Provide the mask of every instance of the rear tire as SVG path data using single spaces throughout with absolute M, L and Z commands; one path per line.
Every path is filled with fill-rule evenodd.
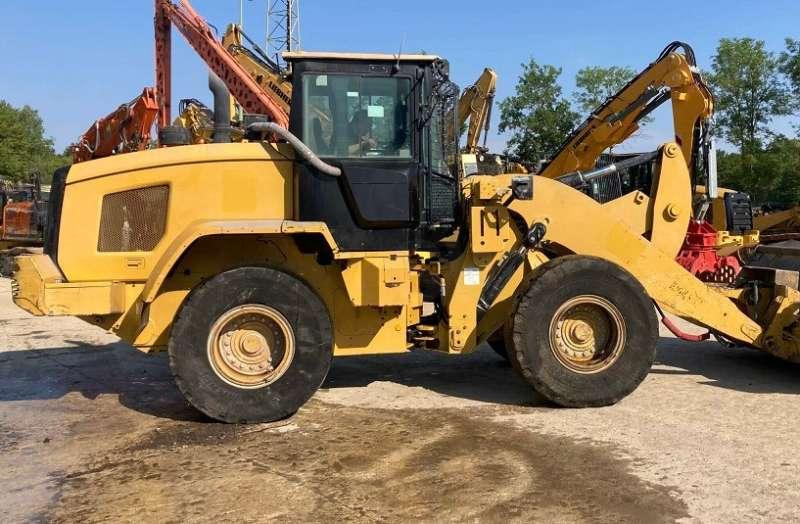
M 542 267 L 519 302 L 513 319 L 514 365 L 535 390 L 554 403 L 567 407 L 590 407 L 614 404 L 637 388 L 647 374 L 654 360 L 658 331 L 657 321 L 652 303 L 641 284 L 631 275 L 615 264 L 599 258 L 580 256 L 565 256 L 549 262 Z
M 192 292 L 181 309 L 173 326 L 169 346 L 170 365 L 179 388 L 191 405 L 211 418 L 230 423 L 268 422 L 283 419 L 297 411 L 318 389 L 328 373 L 332 359 L 332 335 L 330 318 L 323 302 L 305 283 L 290 275 L 274 269 L 255 267 L 245 267 L 224 272 L 207 281 Z

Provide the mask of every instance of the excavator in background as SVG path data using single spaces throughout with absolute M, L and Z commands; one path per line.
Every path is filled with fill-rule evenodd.
M 214 112 L 200 100 L 193 98 L 179 100 L 179 114 L 172 124 L 173 134 L 177 137 L 173 139 L 168 138 L 169 130 L 165 128 L 161 130 L 161 145 L 177 145 L 211 143 L 213 139 L 214 127 Z
M 158 127 L 160 132 L 171 125 L 171 30 L 172 26 L 178 29 L 187 42 L 207 65 L 216 78 L 210 80 L 215 89 L 226 88 L 245 113 L 260 115 L 283 128 L 289 128 L 289 114 L 285 109 L 286 103 L 263 89 L 251 74 L 216 37 L 213 30 L 202 17 L 198 14 L 187 0 L 182 0 L 176 5 L 170 0 L 155 0 L 156 82 L 156 91 L 158 98 Z M 223 107 L 222 101 L 216 98 L 214 112 L 217 116 L 214 130 L 224 136 L 230 133 L 230 101 L 226 102 L 227 109 Z
M 290 109 L 292 88 L 280 66 L 268 57 L 264 51 L 235 24 L 230 24 L 221 42 L 223 47 L 237 63 L 247 71 L 263 93 L 272 98 L 275 103 L 288 115 Z M 181 99 L 178 115 L 170 129 L 161 131 L 162 141 L 169 145 L 208 143 L 212 141 L 215 126 L 214 111 L 197 99 Z M 245 137 L 244 129 L 254 121 L 264 120 L 264 116 L 247 113 L 232 95 L 229 112 L 231 123 L 231 132 L 235 141 Z
M 497 75 L 492 69 L 486 68 L 474 84 L 463 91 L 456 106 L 455 132 L 460 134 L 462 127 L 468 123 L 466 144 L 462 149 L 460 159 L 460 167 L 463 175 L 468 176 L 481 172 L 486 172 L 484 166 L 479 167 L 479 159 L 483 165 L 483 154 L 487 153 L 486 148 L 486 140 L 491 124 L 491 113 L 495 98 Z M 484 133 L 483 147 L 479 146 L 480 134 Z
M 0 276 L 10 276 L 13 269 L 13 258 L 24 253 L 34 252 L 42 246 L 46 221 L 49 191 L 42 187 L 39 174 L 34 174 L 29 182 L 20 184 L 4 183 L 0 184 Z
M 287 76 L 287 72 L 282 70 L 278 63 L 271 59 L 263 49 L 244 32 L 240 25 L 234 24 L 229 24 L 222 39 L 222 45 L 231 55 L 251 76 L 263 91 L 272 97 L 276 104 L 288 115 L 291 109 L 292 89 L 292 84 Z M 239 122 L 243 119 L 243 115 L 236 115 Z M 241 109 L 235 113 L 242 113 Z
M 214 83 L 218 87 L 224 84 L 244 111 L 265 116 L 284 127 L 288 126 L 288 104 L 291 94 L 272 89 L 268 92 L 262 89 L 262 84 L 267 87 L 274 86 L 279 76 L 244 69 L 246 64 L 256 64 L 255 55 L 242 47 L 242 39 L 247 37 L 238 28 L 230 28 L 224 45 L 215 38 L 213 31 L 185 0 L 176 5 L 170 0 L 155 0 L 156 82 L 156 88 L 145 88 L 140 96 L 97 121 L 83 134 L 74 147 L 73 158 L 76 163 L 117 154 L 142 150 L 150 146 L 150 136 L 154 121 L 158 123 L 160 145 L 178 145 L 209 142 L 216 131 L 226 134 L 237 132 L 229 125 L 231 121 L 213 124 L 213 112 L 197 99 L 181 100 L 180 116 L 171 124 L 171 29 L 173 25 L 182 33 L 188 42 L 218 77 Z M 219 112 L 230 116 L 230 111 Z
M 95 121 L 79 139 L 73 147 L 73 161 L 76 163 L 117 154 L 144 150 L 150 147 L 150 141 L 151 131 L 158 112 L 157 94 L 153 88 L 148 87 L 143 90 L 141 94 L 129 102 L 121 105 L 111 113 Z
M 469 176 L 474 174 L 529 173 L 528 169 L 520 162 L 516 162 L 503 155 L 490 153 L 486 146 L 486 142 L 491 126 L 491 118 L 496 92 L 497 75 L 491 68 L 485 68 L 474 84 L 466 88 L 461 94 L 455 109 L 455 122 L 449 121 L 456 133 L 460 133 L 463 127 L 467 124 L 466 135 L 466 141 L 460 152 L 459 161 L 459 168 L 463 176 Z M 483 144 L 479 145 L 481 134 L 483 134 Z

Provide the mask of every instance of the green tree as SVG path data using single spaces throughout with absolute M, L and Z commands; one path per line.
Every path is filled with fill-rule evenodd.
M 784 203 L 800 203 L 800 140 L 795 139 L 784 136 L 777 136 L 767 147 L 764 151 L 757 156 L 756 167 L 759 174 L 759 184 L 765 191 L 764 201 Z
M 46 182 L 56 167 L 69 163 L 68 156 L 55 154 L 52 140 L 44 136 L 44 128 L 43 123 L 37 111 L 28 106 L 17 108 L 0 99 L 0 178 L 15 182 L 27 180 L 35 173 L 41 174 Z
M 785 41 L 786 49 L 780 55 L 779 59 L 780 63 L 780 71 L 787 76 L 792 86 L 793 92 L 800 102 L 800 40 L 795 40 L 787 37 Z
M 737 147 L 741 156 L 743 176 L 752 177 L 754 172 L 755 157 L 771 134 L 768 127 L 774 116 L 788 114 L 791 110 L 789 91 L 779 71 L 780 62 L 778 57 L 766 50 L 763 41 L 749 38 L 722 38 L 719 43 L 714 56 L 709 80 L 714 92 L 718 127 L 725 138 Z
M 778 135 L 764 148 L 751 154 L 747 161 L 752 162 L 753 170 L 756 176 L 750 176 L 746 169 L 747 165 L 742 159 L 742 154 L 720 151 L 718 155 L 718 169 L 720 185 L 749 193 L 755 202 L 788 203 L 800 203 L 800 140 Z
M 588 114 L 592 112 L 626 85 L 637 73 L 631 68 L 615 66 L 607 67 L 592 66 L 583 68 L 578 71 L 575 78 L 576 90 L 573 96 L 580 112 Z
M 500 103 L 499 132 L 512 132 L 507 147 L 507 153 L 516 156 L 524 161 L 534 163 L 552 156 L 577 122 L 578 115 L 572 111 L 569 101 L 563 97 L 561 88 L 557 82 L 562 70 L 551 65 L 540 65 L 532 58 L 528 64 L 522 64 L 523 71 L 517 83 L 515 95 L 507 98 Z

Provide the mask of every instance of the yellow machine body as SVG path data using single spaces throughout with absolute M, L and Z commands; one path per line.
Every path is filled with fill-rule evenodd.
M 306 281 L 326 304 L 334 327 L 334 354 L 341 355 L 407 351 L 411 346 L 406 329 L 419 325 L 424 315 L 420 276 L 424 271 L 445 277 L 448 317 L 428 330 L 440 350 L 455 353 L 469 352 L 505 323 L 527 275 L 557 252 L 596 256 L 611 261 L 631 273 L 662 308 L 740 342 L 763 348 L 795 361 L 800 354 L 800 344 L 787 341 L 786 308 L 796 309 L 797 291 L 783 287 L 763 290 L 761 303 L 749 307 L 742 301 L 742 290 L 711 287 L 697 280 L 673 260 L 682 243 L 691 210 L 691 195 L 687 165 L 677 144 L 664 145 L 658 177 L 649 195 L 636 191 L 604 205 L 557 181 L 535 176 L 532 199 L 511 199 L 512 175 L 468 177 L 463 184 L 463 200 L 469 207 L 469 244 L 459 258 L 444 263 L 414 252 L 346 252 L 339 249 L 325 223 L 296 221 L 295 163 L 288 147 L 266 144 L 240 143 L 188 146 L 119 156 L 74 166 L 67 179 L 60 231 L 61 241 L 56 261 L 46 255 L 20 257 L 14 284 L 14 300 L 21 308 L 38 315 L 75 315 L 111 330 L 145 352 L 165 347 L 172 323 L 188 294 L 201 282 L 227 269 L 251 264 L 280 268 Z M 141 218 L 123 216 L 142 207 L 108 206 L 108 199 L 130 191 L 167 187 L 161 235 L 150 250 L 104 252 L 104 226 L 111 222 L 130 229 L 128 242 L 140 241 Z M 481 291 L 497 265 L 521 243 L 521 233 L 511 215 L 521 216 L 526 224 L 547 224 L 546 249 L 532 249 L 481 319 L 476 310 Z M 334 260 L 321 265 L 313 254 L 304 254 L 295 241 L 296 235 L 315 235 L 327 244 Z M 761 308 L 758 317 L 747 309 Z
M 173 319 L 187 295 L 200 282 L 224 270 L 249 264 L 282 268 L 306 280 L 325 301 L 334 320 L 336 354 L 406 350 L 405 326 L 421 315 L 421 297 L 414 301 L 410 291 L 419 288 L 415 273 L 409 271 L 410 253 L 340 253 L 324 223 L 294 222 L 294 166 L 291 148 L 266 144 L 240 143 L 187 146 L 119 156 L 73 166 L 67 181 L 60 230 L 61 237 L 70 241 L 60 243 L 57 262 L 46 255 L 20 257 L 15 278 L 14 299 L 21 308 L 38 315 L 75 315 L 112 330 L 145 352 L 165 346 Z M 104 206 L 102 198 L 140 189 L 167 186 L 163 233 L 151 250 L 100 252 L 101 231 L 108 214 L 124 213 L 123 209 Z M 291 236 L 301 234 L 320 235 L 340 259 L 328 266 L 320 266 L 313 255 L 301 254 Z M 150 223 L 158 217 L 148 216 Z

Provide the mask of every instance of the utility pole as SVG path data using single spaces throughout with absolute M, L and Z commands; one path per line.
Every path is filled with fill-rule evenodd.
M 300 50 L 300 19 L 299 0 L 268 0 L 267 21 L 267 36 L 266 49 L 269 56 L 282 64 L 281 52 L 286 51 Z

